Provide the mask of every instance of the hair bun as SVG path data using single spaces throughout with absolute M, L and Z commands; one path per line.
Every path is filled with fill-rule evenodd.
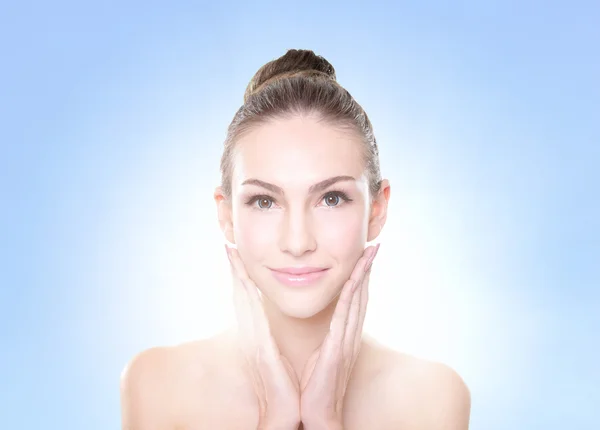
M 251 94 L 256 93 L 259 89 L 276 80 L 296 76 L 307 76 L 305 77 L 317 76 L 336 81 L 335 69 L 324 57 L 317 55 L 311 50 L 289 49 L 284 55 L 263 65 L 255 74 L 247 87 L 244 97 L 245 102 Z

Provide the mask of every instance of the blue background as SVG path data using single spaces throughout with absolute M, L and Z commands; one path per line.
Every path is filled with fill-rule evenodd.
M 218 163 L 227 125 L 242 102 L 244 89 L 257 68 L 293 48 L 312 49 L 335 65 L 338 79 L 367 110 L 381 148 L 383 173 L 392 182 L 392 200 L 379 258 L 381 290 L 374 289 L 372 302 L 386 317 L 372 316 L 370 327 L 390 343 L 415 354 L 447 362 L 463 376 L 472 393 L 471 429 L 600 429 L 600 172 L 600 6 L 595 2 L 361 2 L 262 2 L 218 3 L 184 2 L 54 2 L 5 3 L 0 9 L 0 336 L 0 419 L 4 428 L 53 429 L 119 429 L 119 376 L 125 364 L 140 350 L 156 345 L 173 344 L 206 335 L 233 315 L 226 305 L 227 293 L 213 286 L 226 277 L 212 193 L 219 180 Z

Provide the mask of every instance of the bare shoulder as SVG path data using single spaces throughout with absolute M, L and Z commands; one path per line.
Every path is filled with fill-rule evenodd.
M 204 340 L 173 346 L 152 347 L 137 354 L 128 362 L 121 373 L 120 382 L 122 429 L 161 429 L 175 426 L 182 404 L 181 400 L 195 388 L 202 387 L 206 368 L 202 359 L 205 341 Z
M 443 363 L 426 360 L 407 354 L 390 350 L 387 354 L 389 358 L 389 365 L 385 371 L 386 377 L 381 379 L 386 396 L 390 400 L 386 406 L 386 414 L 391 428 L 402 428 L 460 430 L 467 430 L 469 425 L 471 398 L 469 390 L 463 379 L 454 369 Z

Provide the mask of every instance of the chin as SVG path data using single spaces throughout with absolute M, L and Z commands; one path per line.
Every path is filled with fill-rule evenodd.
M 313 317 L 319 313 L 319 309 L 311 308 L 303 307 L 305 308 L 301 308 L 279 307 L 280 311 L 285 315 L 292 318 L 301 319 L 309 319 Z
M 293 305 L 288 303 L 278 307 L 282 313 L 290 317 L 300 319 L 308 319 L 313 317 L 320 313 L 323 309 L 323 307 L 318 307 L 315 302 L 311 305 L 305 305 L 295 304 Z
M 311 318 L 328 308 L 334 298 L 339 291 L 333 291 L 325 285 L 321 288 L 308 294 L 308 290 L 303 292 L 299 287 L 297 291 L 289 292 L 290 291 L 282 292 L 280 289 L 275 295 L 273 302 L 282 313 L 288 316 L 300 319 L 306 319 Z

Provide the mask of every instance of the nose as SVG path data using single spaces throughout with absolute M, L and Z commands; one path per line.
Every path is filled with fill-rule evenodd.
M 316 240 L 313 231 L 313 224 L 311 218 L 303 211 L 299 209 L 295 211 L 291 210 L 287 211 L 281 226 L 280 243 L 279 245 L 282 252 L 286 252 L 296 257 L 300 257 L 307 252 L 315 251 L 316 245 Z

